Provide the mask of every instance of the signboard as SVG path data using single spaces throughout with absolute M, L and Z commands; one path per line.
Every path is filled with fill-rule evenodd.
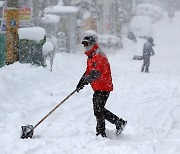
M 19 27 L 30 27 L 31 21 L 31 8 L 25 7 L 21 7 L 23 8 L 19 8 Z M 10 10 L 6 7 L 4 7 L 3 10 L 3 15 L 1 25 L 1 30 L 6 31 L 6 27 L 7 23 L 6 24 L 7 18 L 7 11 Z
M 18 59 L 18 37 L 17 30 L 19 26 L 19 10 L 15 8 L 13 9 L 8 9 L 6 12 L 6 24 L 7 22 L 6 31 L 6 62 L 7 64 L 11 64 L 17 61 Z
M 29 27 L 31 22 L 31 8 L 21 8 L 19 11 L 19 23 L 20 25 L 18 26 L 23 27 Z

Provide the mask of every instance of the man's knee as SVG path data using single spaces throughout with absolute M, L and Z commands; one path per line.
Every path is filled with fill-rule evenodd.
M 94 117 L 95 115 L 98 119 L 103 117 L 103 109 L 102 109 L 98 107 L 96 108 L 94 108 Z
M 94 112 L 94 116 L 99 117 L 100 117 L 100 115 L 101 113 L 97 110 L 95 108 Z

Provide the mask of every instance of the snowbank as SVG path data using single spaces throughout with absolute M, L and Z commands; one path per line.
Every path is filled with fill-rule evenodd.
M 133 32 L 135 35 L 136 36 L 143 36 L 141 37 L 147 36 L 151 36 L 152 34 L 152 27 L 154 23 L 158 20 L 162 19 L 163 17 L 163 11 L 161 7 L 155 5 L 149 4 L 140 4 L 136 6 L 136 16 L 133 17 L 128 27 L 129 32 Z
M 54 46 L 53 45 L 50 41 L 46 41 L 46 42 L 43 46 L 42 50 L 44 55 L 45 55 L 54 50 Z
M 43 40 L 46 35 L 46 32 L 44 28 L 38 27 L 29 27 L 27 28 L 20 28 L 18 29 L 19 39 L 21 39 L 34 40 L 38 42 L 42 40 Z

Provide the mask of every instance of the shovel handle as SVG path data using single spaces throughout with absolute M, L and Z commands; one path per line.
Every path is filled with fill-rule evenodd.
M 63 99 L 65 100 L 63 100 L 58 104 L 47 114 L 32 128 L 34 129 L 41 123 L 53 112 L 63 103 L 71 96 L 78 90 L 76 88 L 74 91 L 69 94 L 66 98 Z

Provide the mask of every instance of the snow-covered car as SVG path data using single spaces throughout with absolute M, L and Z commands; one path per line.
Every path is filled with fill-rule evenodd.
M 153 31 L 152 28 L 152 19 L 150 17 L 146 16 L 134 16 L 130 22 L 129 27 L 128 25 L 128 30 L 131 32 L 133 32 L 135 36 L 141 37 L 148 36 L 152 36 Z
M 105 47 L 122 47 L 122 43 L 120 38 L 119 37 L 108 34 L 99 34 L 98 37 L 98 42 L 100 46 Z

